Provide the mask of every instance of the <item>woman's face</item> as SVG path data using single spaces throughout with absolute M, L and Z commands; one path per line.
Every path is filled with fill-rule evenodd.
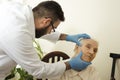
M 82 43 L 82 46 L 76 46 L 75 51 L 75 53 L 79 54 L 80 52 L 81 50 L 83 54 L 82 56 L 82 59 L 85 61 L 90 62 L 95 58 L 98 48 L 98 44 L 95 40 L 91 39 L 83 39 L 81 43 Z

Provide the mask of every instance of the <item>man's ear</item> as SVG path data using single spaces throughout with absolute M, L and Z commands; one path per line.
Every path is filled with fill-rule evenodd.
M 52 20 L 51 18 L 44 18 L 43 21 L 44 26 L 46 26 L 50 25 L 50 24 Z

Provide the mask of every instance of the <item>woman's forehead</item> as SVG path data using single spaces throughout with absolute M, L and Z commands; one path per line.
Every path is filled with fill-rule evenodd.
M 83 45 L 87 44 L 98 47 L 98 42 L 92 39 L 83 39 L 82 42 Z

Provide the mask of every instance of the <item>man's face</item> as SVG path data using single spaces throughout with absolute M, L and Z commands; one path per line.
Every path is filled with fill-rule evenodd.
M 95 40 L 91 39 L 83 39 L 81 48 L 80 46 L 75 46 L 77 47 L 76 50 L 77 52 L 75 53 L 80 53 L 81 50 L 83 54 L 82 56 L 82 59 L 85 61 L 90 62 L 95 58 L 98 48 L 98 44 Z
M 43 19 L 39 19 L 35 20 L 35 36 L 36 38 L 40 38 L 42 36 L 46 34 L 50 34 L 53 30 L 57 28 L 60 23 L 60 20 L 58 20 L 53 23 L 50 23 L 53 21 L 49 18 L 45 18 Z

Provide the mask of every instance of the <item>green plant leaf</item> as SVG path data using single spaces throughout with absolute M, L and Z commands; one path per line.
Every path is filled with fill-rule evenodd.
M 7 80 L 8 80 L 15 77 L 15 74 L 11 74 L 9 75 L 4 79 Z

